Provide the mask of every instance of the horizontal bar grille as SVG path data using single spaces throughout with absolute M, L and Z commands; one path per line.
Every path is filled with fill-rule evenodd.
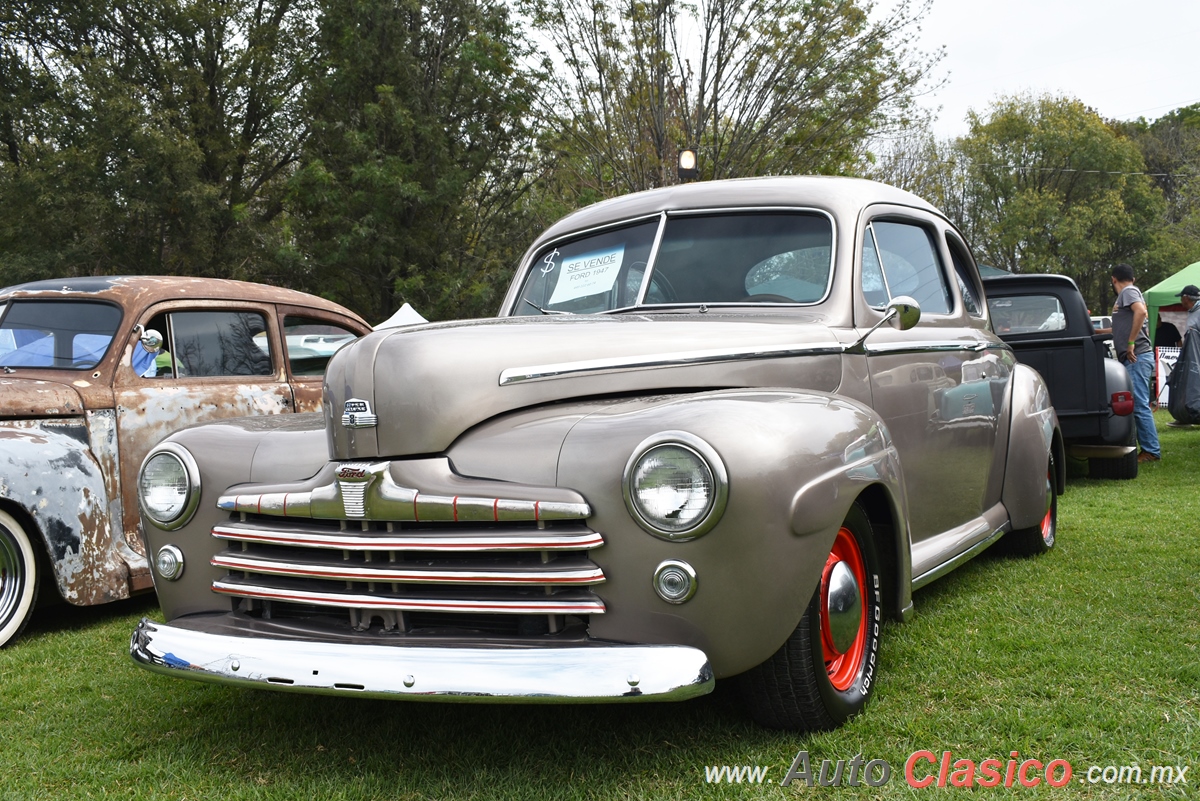
M 606 580 L 602 569 L 588 558 L 587 552 L 604 544 L 604 537 L 577 520 L 482 523 L 428 523 L 357 520 L 328 521 L 241 514 L 212 528 L 212 536 L 228 544 L 210 562 L 228 573 L 211 584 L 214 592 L 237 599 L 235 609 L 259 615 L 325 618 L 340 610 L 355 631 L 369 631 L 378 621 L 384 631 L 431 631 L 460 636 L 490 635 L 535 636 L 558 633 L 606 611 L 603 600 L 588 589 Z

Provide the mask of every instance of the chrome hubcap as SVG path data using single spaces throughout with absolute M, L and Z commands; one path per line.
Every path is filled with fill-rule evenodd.
M 861 590 L 852 570 L 845 562 L 839 561 L 830 570 L 826 597 L 825 612 L 831 643 L 838 654 L 845 653 L 855 641 L 862 619 L 862 605 Z

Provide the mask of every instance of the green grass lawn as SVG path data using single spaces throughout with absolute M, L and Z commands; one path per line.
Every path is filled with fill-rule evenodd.
M 0 654 L 0 798 L 345 799 L 563 798 L 630 799 L 845 797 L 1056 797 L 1065 798 L 1188 797 L 1200 781 L 1200 430 L 1170 429 L 1158 415 L 1165 457 L 1131 482 L 1090 482 L 1076 469 L 1060 502 L 1059 544 L 1053 553 L 1031 560 L 985 555 L 915 595 L 916 619 L 886 628 L 878 690 L 866 713 L 836 732 L 807 737 L 758 729 L 741 715 L 736 694 L 723 684 L 710 696 L 680 704 L 544 707 L 411 704 L 242 690 L 168 679 L 136 668 L 127 655 L 128 638 L 140 615 L 158 615 L 151 598 L 90 610 L 42 609 L 22 640 Z M 922 749 L 972 759 L 1068 759 L 1076 772 L 1066 788 L 909 789 L 901 776 L 907 755 Z M 801 748 L 819 759 L 884 759 L 893 770 L 887 786 L 813 790 L 778 783 Z M 1186 786 L 1080 784 L 1090 765 L 1191 766 Z M 707 784 L 705 765 L 770 765 L 765 784 Z

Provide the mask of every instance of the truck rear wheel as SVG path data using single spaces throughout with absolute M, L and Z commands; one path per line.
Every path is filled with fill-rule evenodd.
M 23 527 L 8 513 L 0 511 L 0 647 L 4 647 L 16 638 L 27 624 L 35 605 L 38 587 L 37 563 L 35 550 Z
M 1098 479 L 1107 479 L 1124 480 L 1137 478 L 1138 472 L 1138 455 L 1136 449 L 1124 456 L 1115 458 L 1089 458 L 1089 478 Z

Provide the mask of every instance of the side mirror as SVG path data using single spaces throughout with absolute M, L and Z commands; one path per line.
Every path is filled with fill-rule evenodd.
M 921 315 L 921 310 L 917 301 L 909 296 L 899 296 L 890 301 L 887 307 L 887 313 L 884 319 L 889 321 L 892 326 L 901 331 L 906 331 L 912 328 L 919 322 Z
M 163 337 L 159 332 L 153 329 L 146 329 L 139 324 L 136 328 L 142 348 L 149 353 L 157 353 L 161 351 L 163 346 Z
M 898 330 L 906 331 L 914 327 L 920 320 L 921 312 L 919 304 L 914 298 L 907 296 L 897 296 L 888 303 L 883 318 L 862 335 L 856 342 L 844 348 L 844 353 L 857 354 L 864 354 L 866 351 L 864 343 L 867 338 L 884 324 L 888 323 Z

